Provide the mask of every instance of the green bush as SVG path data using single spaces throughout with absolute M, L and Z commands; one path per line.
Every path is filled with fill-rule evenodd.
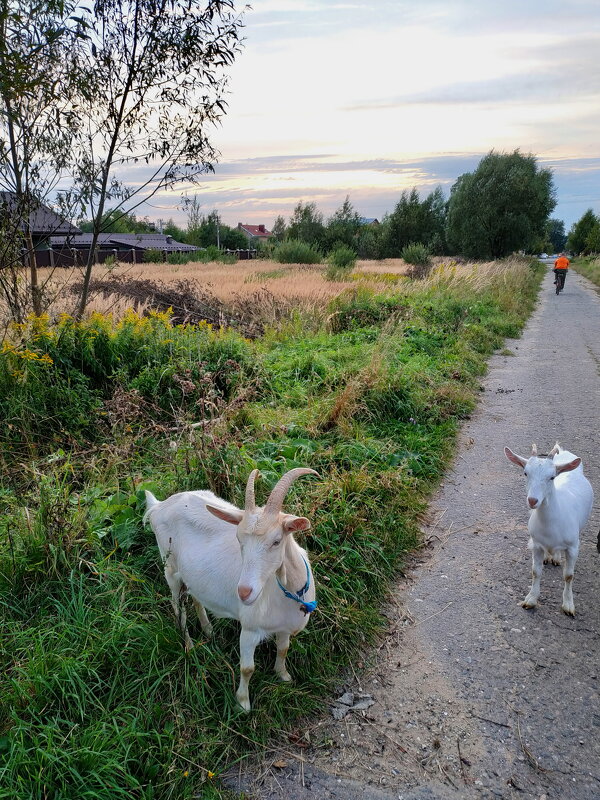
M 204 254 L 207 260 L 212 261 L 219 261 L 223 254 L 221 250 L 215 245 L 210 245 L 205 249 Z
M 163 256 L 163 252 L 155 248 L 149 248 L 144 251 L 143 261 L 147 263 L 162 263 L 164 259 Z
M 186 253 L 172 252 L 167 255 L 167 263 L 172 264 L 187 264 L 190 260 L 190 253 Z
M 430 253 L 427 247 L 421 243 L 411 243 L 403 248 L 401 252 L 401 258 L 412 266 L 408 271 L 408 276 L 413 279 L 422 279 L 426 277 L 430 271 L 432 266 L 430 259 Z
M 329 265 L 325 275 L 328 280 L 339 280 L 348 276 L 355 267 L 357 256 L 356 252 L 351 248 L 344 244 L 340 244 L 333 249 L 330 253 L 327 260 Z
M 430 255 L 427 247 L 421 243 L 410 243 L 403 248 L 401 252 L 401 256 L 403 260 L 412 265 L 421 266 L 428 266 L 430 259 Z
M 311 245 L 305 242 L 298 240 L 287 240 L 278 245 L 275 249 L 273 257 L 276 262 L 283 263 L 316 264 L 321 263 L 322 259 L 321 254 Z

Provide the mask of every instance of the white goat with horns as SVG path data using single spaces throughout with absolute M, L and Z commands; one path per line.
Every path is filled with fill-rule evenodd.
M 307 554 L 294 539 L 293 532 L 311 529 L 309 519 L 284 513 L 282 507 L 285 496 L 294 481 L 302 475 L 318 473 L 309 468 L 296 468 L 286 473 L 274 487 L 263 509 L 255 505 L 254 484 L 259 470 L 252 471 L 247 481 L 244 511 L 215 496 L 211 491 L 194 491 L 178 493 L 160 503 L 150 492 L 146 492 L 147 511 L 144 517 L 153 528 L 164 564 L 165 576 L 171 590 L 173 608 L 184 636 L 185 646 L 188 651 L 193 645 L 187 629 L 184 600 L 186 593 L 192 597 L 203 631 L 209 637 L 213 630 L 206 613 L 206 608 L 217 618 L 232 618 L 240 621 L 240 681 L 236 697 L 246 712 L 251 708 L 248 686 L 254 670 L 254 650 L 261 640 L 275 633 L 277 650 L 275 671 L 283 681 L 291 680 L 285 662 L 290 639 L 307 625 L 310 613 L 316 609 L 314 582 Z
M 563 448 L 557 443 L 547 457 L 538 457 L 536 445 L 532 445 L 532 456 L 527 459 L 512 452 L 508 447 L 503 448 L 505 455 L 513 463 L 523 468 L 527 481 L 527 502 L 531 511 L 528 527 L 530 536 L 529 547 L 532 551 L 532 585 L 528 594 L 521 604 L 524 608 L 535 608 L 540 592 L 540 581 L 545 559 L 559 564 L 560 555 L 564 554 L 563 572 L 564 582 L 562 609 L 566 615 L 575 616 L 572 588 L 574 569 L 578 554 L 580 533 L 589 518 L 593 503 L 593 491 L 591 485 L 583 473 L 581 459 Z

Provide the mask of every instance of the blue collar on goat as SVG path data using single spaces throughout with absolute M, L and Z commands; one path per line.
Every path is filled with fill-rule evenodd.
M 310 573 L 308 564 L 305 558 L 303 557 L 306 568 L 307 578 L 305 585 L 296 593 L 290 592 L 282 585 L 277 577 L 277 582 L 280 588 L 283 592 L 285 596 L 301 604 L 300 609 L 305 615 L 314 612 L 316 609 L 318 604 L 316 600 L 312 601 L 307 601 L 303 600 L 303 596 L 308 590 L 310 586 Z

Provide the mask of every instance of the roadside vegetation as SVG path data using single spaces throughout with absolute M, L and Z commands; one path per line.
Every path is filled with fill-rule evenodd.
M 586 257 L 581 257 L 575 260 L 573 264 L 574 269 L 600 287 L 600 258 L 596 255 Z
M 382 628 L 379 608 L 407 553 L 419 544 L 419 524 L 427 499 L 450 459 L 458 425 L 475 407 L 487 357 L 509 336 L 517 336 L 534 303 L 543 267 L 520 259 L 477 265 L 437 264 L 423 281 L 381 272 L 375 288 L 358 279 L 317 308 L 297 307 L 273 322 L 273 301 L 266 301 L 260 336 L 211 324 L 175 325 L 170 312 L 126 313 L 119 318 L 95 313 L 86 319 L 35 317 L 10 326 L 0 354 L 0 411 L 2 415 L 0 556 L 0 798 L 91 800 L 227 797 L 218 776 L 279 734 L 292 752 L 305 745 L 303 717 L 319 711 L 328 692 L 351 663 L 356 663 Z M 285 508 L 310 518 L 314 527 L 301 541 L 310 551 L 318 588 L 319 609 L 304 633 L 293 642 L 288 662 L 294 684 L 278 684 L 272 670 L 274 651 L 268 643 L 258 648 L 251 715 L 236 707 L 237 624 L 217 621 L 214 638 L 207 642 L 194 618 L 190 621 L 196 649 L 185 655 L 173 618 L 154 538 L 142 525 L 143 489 L 149 488 L 161 499 L 178 490 L 205 487 L 239 505 L 250 469 L 260 469 L 259 503 L 282 472 L 297 466 L 312 466 L 322 478 L 293 487 Z M 251 313 L 260 316 L 260 302 L 255 300 Z

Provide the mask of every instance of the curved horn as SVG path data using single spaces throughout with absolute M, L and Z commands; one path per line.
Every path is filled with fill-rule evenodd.
M 281 477 L 271 492 L 264 509 L 265 514 L 276 514 L 280 512 L 286 495 L 293 482 L 300 476 L 308 474 L 313 474 L 319 477 L 317 472 L 309 468 L 296 468 L 289 471 Z
M 557 442 L 552 449 L 548 455 L 549 459 L 553 457 L 559 453 L 560 447 L 559 443 Z
M 254 469 L 250 474 L 248 478 L 246 489 L 245 498 L 245 511 L 250 512 L 256 508 L 254 488 L 254 484 L 256 477 L 260 474 L 258 469 Z
M 537 445 L 534 443 L 532 443 L 532 456 L 537 456 Z

